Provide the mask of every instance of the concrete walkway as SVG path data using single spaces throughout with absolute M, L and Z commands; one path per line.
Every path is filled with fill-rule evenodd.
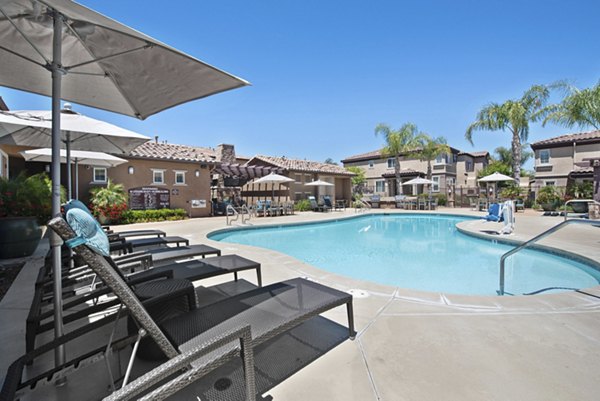
M 210 241 L 206 236 L 209 232 L 226 227 L 224 216 L 175 222 L 151 223 L 119 227 L 118 230 L 156 228 L 189 238 L 191 243 L 204 243 L 222 249 L 224 254 L 235 253 L 262 263 L 264 284 L 293 277 L 304 276 L 343 290 L 358 289 L 362 297 L 355 297 L 355 319 L 359 333 L 355 341 L 347 341 L 290 378 L 269 393 L 276 400 L 458 400 L 462 401 L 501 400 L 597 400 L 600 388 L 596 373 L 600 370 L 600 286 L 582 291 L 524 297 L 493 297 L 452 295 L 397 288 L 353 279 L 324 271 L 277 252 L 248 246 Z M 600 228 L 569 228 L 543 243 L 599 261 Z M 523 241 L 562 221 L 561 217 L 541 217 L 538 212 L 517 213 L 516 232 L 505 239 Z M 354 216 L 353 208 L 344 212 L 318 213 L 306 212 L 291 216 L 258 218 L 250 220 L 253 225 L 279 224 Z M 499 224 L 468 221 L 460 224 L 461 230 L 495 239 L 500 237 L 484 232 L 501 228 Z M 330 311 L 325 316 L 346 325 L 345 310 Z M 484 214 L 463 209 L 442 209 L 435 212 L 480 216 Z M 6 338 L 6 308 L 0 303 L 1 338 Z M 249 281 L 256 282 L 252 272 L 241 275 Z M 394 210 L 378 210 L 372 212 L 399 212 Z M 8 350 L 7 343 L 3 341 L 2 351 Z M 214 279 L 202 285 L 220 282 Z

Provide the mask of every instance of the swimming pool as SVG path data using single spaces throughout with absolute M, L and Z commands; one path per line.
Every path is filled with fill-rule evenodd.
M 387 215 L 370 215 L 336 221 L 297 225 L 232 230 L 214 233 L 208 237 L 215 240 L 261 247 L 285 253 L 321 269 L 355 278 L 399 287 L 448 293 L 478 295 L 495 295 L 498 288 L 499 260 L 512 246 L 476 238 L 458 232 L 454 225 L 469 218 L 456 216 L 391 214 Z M 571 259 L 540 251 L 524 250 L 506 260 L 506 293 L 525 294 L 551 287 L 586 288 L 598 285 L 600 281 L 600 271 Z

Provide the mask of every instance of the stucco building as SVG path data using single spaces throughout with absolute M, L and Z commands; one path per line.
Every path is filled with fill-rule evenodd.
M 477 172 L 487 166 L 489 162 L 489 155 L 488 151 L 476 152 L 463 152 L 454 148 L 450 148 L 451 152 L 440 156 L 435 160 L 431 160 L 432 174 L 432 193 L 446 193 L 457 188 L 476 187 Z M 382 196 L 392 196 L 396 194 L 395 164 L 395 157 L 382 157 L 381 149 L 348 157 L 341 161 L 345 167 L 355 166 L 362 169 L 365 173 L 367 192 L 378 194 Z M 427 171 L 427 161 L 423 161 L 413 155 L 400 154 L 401 183 L 419 177 L 426 177 Z M 421 186 L 400 186 L 398 193 L 410 195 L 422 192 Z
M 535 154 L 535 181 L 533 185 L 534 189 L 550 185 L 560 187 L 566 187 L 575 182 L 594 181 L 594 172 L 589 160 L 600 158 L 600 130 L 580 133 L 563 135 L 532 143 L 531 147 Z

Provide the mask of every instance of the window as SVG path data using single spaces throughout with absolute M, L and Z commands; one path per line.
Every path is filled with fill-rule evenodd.
M 107 169 L 103 167 L 94 167 L 93 172 L 93 182 L 104 183 L 108 182 L 107 181 Z
M 447 162 L 447 155 L 445 154 L 443 154 L 436 157 L 435 164 L 446 164 Z
M 165 170 L 160 170 L 154 169 L 152 170 L 153 176 L 153 184 L 165 184 L 164 175 Z
M 186 171 L 175 171 L 175 185 L 186 185 L 186 178 L 185 180 Z
M 432 188 L 432 192 L 439 192 L 440 190 L 440 176 L 432 176 L 432 182 L 433 180 Z
M 387 159 L 387 168 L 395 168 L 396 162 L 394 158 L 391 158 Z
M 473 172 L 474 170 L 474 166 L 472 161 L 466 161 L 466 171 L 469 172 Z
M 373 168 L 374 166 L 374 162 L 373 160 L 369 160 L 368 163 L 369 168 Z
M 556 182 L 555 184 L 555 181 L 545 181 L 545 186 L 555 186 Z
M 455 153 L 453 153 L 452 156 L 453 163 L 457 163 L 458 157 L 457 159 L 457 154 Z
M 294 177 L 295 179 L 295 183 L 300 184 L 302 183 L 302 175 L 300 174 L 295 174 Z
M 546 150 L 548 149 L 544 150 L 540 150 L 539 153 L 540 160 L 540 164 L 549 164 L 550 162 L 550 150 Z
M 375 182 L 375 192 L 378 193 L 385 192 L 385 180 L 379 180 Z

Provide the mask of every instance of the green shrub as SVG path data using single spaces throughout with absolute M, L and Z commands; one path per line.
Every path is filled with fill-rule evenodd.
M 97 187 L 90 190 L 91 196 L 90 200 L 91 210 L 93 214 L 102 224 L 117 223 L 121 221 L 123 213 L 127 210 L 127 197 L 122 184 L 115 184 L 109 179 L 106 187 Z
M 146 222 L 164 221 L 181 220 L 185 219 L 187 216 L 186 210 L 180 208 L 178 209 L 162 209 L 140 210 L 127 210 L 122 213 L 121 218 L 121 222 L 124 224 L 128 224 Z
M 506 187 L 502 188 L 500 192 L 500 196 L 503 198 L 512 199 L 516 199 L 520 197 L 521 197 L 523 192 L 521 188 L 515 184 L 510 184 Z
M 310 211 L 311 209 L 311 205 L 309 200 L 305 199 L 297 201 L 294 205 L 294 210 L 297 211 Z
M 434 196 L 437 198 L 437 205 L 440 206 L 446 206 L 447 204 L 447 198 L 445 194 L 439 194 Z
M 554 210 L 562 204 L 562 200 L 563 196 L 559 189 L 553 186 L 543 186 L 539 191 L 536 198 L 536 203 L 540 205 L 545 211 Z
M 45 173 L 38 174 L 28 177 L 23 172 L 16 177 L 10 179 L 0 178 L 0 217 L 37 217 L 39 224 L 45 224 L 51 218 L 52 190 L 52 183 Z M 63 189 L 61 186 L 61 202 L 65 198 Z

